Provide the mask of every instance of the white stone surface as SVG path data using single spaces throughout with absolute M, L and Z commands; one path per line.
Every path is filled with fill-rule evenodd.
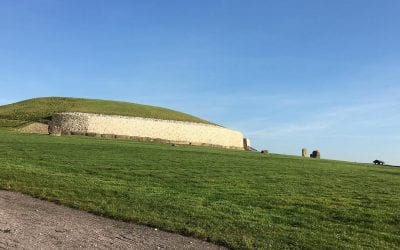
M 239 148 L 243 149 L 243 137 L 242 133 L 219 126 L 199 123 L 156 119 L 124 116 L 106 115 L 83 113 L 61 113 L 54 116 L 50 128 L 50 133 L 55 134 L 82 133 L 109 134 L 158 139 L 180 143 L 190 143 L 194 145 L 200 145 L 205 144 L 230 148 Z

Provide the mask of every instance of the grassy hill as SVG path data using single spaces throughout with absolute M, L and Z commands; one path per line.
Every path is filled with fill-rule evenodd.
M 0 106 L 0 127 L 15 127 L 26 123 L 46 120 L 55 113 L 64 112 L 82 112 L 115 115 L 133 116 L 140 117 L 161 119 L 170 120 L 186 121 L 202 123 L 211 123 L 202 119 L 180 112 L 164 108 L 152 106 L 123 102 L 103 100 L 59 97 L 46 97 L 44 98 L 39 98 L 31 99 L 7 105 Z
M 56 137 L 20 134 L 14 132 L 0 131 L 0 188 L 17 191 L 109 217 L 153 226 L 165 230 L 198 237 L 236 249 L 254 248 L 287 249 L 396 249 L 400 244 L 400 168 L 323 160 L 277 155 L 264 155 L 251 152 L 184 146 L 173 147 L 168 145 L 99 139 L 83 137 Z

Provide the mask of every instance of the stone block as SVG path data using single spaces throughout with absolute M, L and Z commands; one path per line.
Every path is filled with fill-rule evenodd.
M 310 157 L 313 158 L 320 159 L 320 152 L 318 150 L 314 150 L 312 153 L 311 155 L 310 153 Z
M 302 151 L 302 157 L 308 157 L 308 153 L 306 148 L 303 148 Z

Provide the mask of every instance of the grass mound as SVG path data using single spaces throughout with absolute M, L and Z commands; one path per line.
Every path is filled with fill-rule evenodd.
M 168 145 L 78 137 L 55 137 L 22 134 L 0 130 L 0 188 L 27 193 L 31 195 L 113 218 L 154 226 L 161 229 L 206 239 L 236 249 L 397 249 L 400 244 L 400 168 L 275 155 L 265 155 L 249 152 L 197 147 L 182 146 L 172 147 Z
M 0 106 L 0 127 L 14 127 L 31 122 L 39 122 L 47 119 L 56 113 L 65 112 L 81 112 L 114 115 L 134 116 L 139 117 L 194 122 L 211 124 L 209 122 L 191 115 L 176 111 L 160 107 L 123 102 L 103 100 L 59 97 L 46 97 L 44 98 L 39 98 L 31 99 L 7 105 Z

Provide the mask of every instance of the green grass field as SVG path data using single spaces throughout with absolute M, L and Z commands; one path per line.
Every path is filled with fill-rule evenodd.
M 0 188 L 17 191 L 73 207 L 114 218 L 152 226 L 165 230 L 201 238 L 236 249 L 250 248 L 355 249 L 378 249 L 399 248 L 400 242 L 400 168 L 386 167 L 276 155 L 264 155 L 248 152 L 188 146 L 174 146 L 149 143 L 111 140 L 80 137 L 56 137 L 21 134 L 0 130 Z
M 131 116 L 160 119 L 206 123 L 210 124 L 210 122 L 204 120 L 188 114 L 160 107 L 123 102 L 102 100 L 77 98 L 53 97 L 48 97 L 44 98 L 39 98 L 31 99 L 7 105 L 0 106 L 0 127 L 16 127 L 31 122 L 35 122 L 45 120 L 56 113 L 65 112 L 79 112 L 94 113 L 112 115 L 118 115 Z

